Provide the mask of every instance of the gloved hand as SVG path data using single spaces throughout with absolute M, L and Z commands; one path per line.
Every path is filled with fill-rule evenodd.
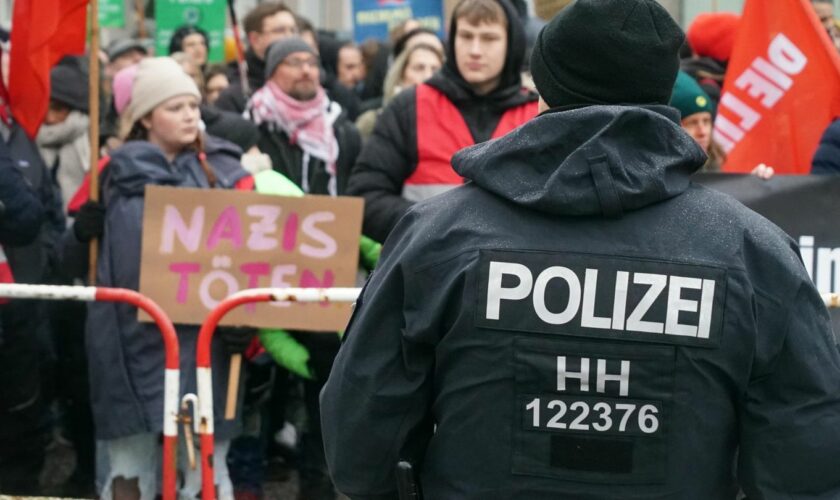
M 260 341 L 266 350 L 276 362 L 291 372 L 310 380 L 314 378 L 308 363 L 310 356 L 309 352 L 306 347 L 301 344 L 287 332 L 283 330 L 273 330 L 263 329 L 259 331 L 259 337 Z
M 257 333 L 256 328 L 246 327 L 221 327 L 217 333 L 222 340 L 227 354 L 241 354 L 247 349 L 250 344 L 252 339 Z
M 89 201 L 82 205 L 76 215 L 73 227 L 73 231 L 77 239 L 81 242 L 88 242 L 93 239 L 101 237 L 104 232 L 105 216 L 105 207 L 98 202 L 93 201 Z

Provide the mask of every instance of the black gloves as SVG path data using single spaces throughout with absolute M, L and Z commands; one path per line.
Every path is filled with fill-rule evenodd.
M 100 203 L 93 201 L 89 201 L 82 205 L 76 215 L 73 227 L 73 231 L 77 239 L 81 242 L 88 242 L 93 239 L 101 237 L 104 231 L 105 215 L 105 207 Z
M 248 327 L 221 327 L 217 333 L 222 339 L 225 349 L 228 354 L 241 354 L 247 349 L 250 344 L 252 339 L 257 333 L 257 329 Z

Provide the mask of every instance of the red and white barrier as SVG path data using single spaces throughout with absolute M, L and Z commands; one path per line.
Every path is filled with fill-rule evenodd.
M 163 447 L 162 494 L 163 500 L 177 500 L 176 484 L 177 473 L 176 466 L 176 456 L 178 433 L 177 425 L 179 417 L 178 413 L 180 368 L 178 339 L 173 325 L 166 314 L 156 303 L 137 292 L 127 289 L 96 287 L 13 284 L 0 284 L 0 298 L 51 300 L 67 300 L 87 302 L 118 302 L 130 304 L 143 310 L 153 319 L 161 332 L 165 350 L 164 399 L 163 429 L 164 437 Z
M 354 302 L 362 290 L 358 288 L 330 288 L 326 289 L 306 288 L 287 288 L 283 289 L 265 288 L 243 290 L 232 295 L 218 304 L 210 313 L 200 329 L 197 347 L 197 382 L 199 414 L 198 419 L 198 431 L 200 435 L 202 474 L 202 500 L 215 500 L 215 489 L 213 463 L 214 441 L 214 422 L 211 358 L 211 345 L 212 337 L 221 319 L 231 310 L 244 304 L 264 302 Z

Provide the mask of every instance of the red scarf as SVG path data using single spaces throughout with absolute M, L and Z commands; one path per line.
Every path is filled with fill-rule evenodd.
M 329 191 L 330 195 L 336 195 L 336 164 L 339 152 L 339 146 L 332 127 L 342 110 L 337 103 L 329 101 L 322 87 L 312 100 L 300 101 L 291 97 L 278 88 L 273 82 L 269 82 L 255 93 L 247 105 L 251 118 L 257 125 L 265 122 L 280 129 L 288 135 L 291 144 L 299 146 L 304 152 L 302 171 L 302 190 L 309 192 L 308 182 L 309 156 L 325 161 L 330 176 Z

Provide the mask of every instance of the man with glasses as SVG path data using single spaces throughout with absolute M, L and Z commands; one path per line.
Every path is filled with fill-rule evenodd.
M 306 193 L 336 196 L 344 194 L 349 173 L 361 148 L 360 137 L 354 125 L 344 117 L 341 106 L 330 100 L 320 82 L 320 62 L 315 50 L 300 37 L 290 37 L 276 42 L 267 50 L 265 70 L 266 84 L 254 93 L 247 105 L 247 112 L 259 128 L 260 138 L 257 147 L 271 158 L 273 169 L 292 181 Z M 305 347 L 309 354 L 308 366 L 312 376 L 304 381 L 304 400 L 309 419 L 302 443 L 302 458 L 299 470 L 301 493 L 298 498 L 309 500 L 334 499 L 335 492 L 326 472 L 320 427 L 318 395 L 328 375 L 340 345 L 339 337 L 334 333 L 290 332 L 294 339 Z
M 354 125 L 343 117 L 341 106 L 329 99 L 320 82 L 320 61 L 316 51 L 301 38 L 296 36 L 275 42 L 267 52 L 265 70 L 266 84 L 256 92 L 247 104 L 247 112 L 260 129 L 259 149 L 271 157 L 274 169 L 292 180 L 306 193 L 335 195 L 343 194 L 350 170 L 360 150 L 360 139 Z
M 297 35 L 299 31 L 296 17 L 293 11 L 283 3 L 273 2 L 266 2 L 258 5 L 247 14 L 242 23 L 248 40 L 249 47 L 245 54 L 249 91 L 253 92 L 263 86 L 265 82 L 265 58 L 268 47 L 274 42 L 281 39 Z M 244 111 L 248 96 L 243 88 L 236 62 L 232 62 L 229 68 L 229 77 L 232 83 L 226 90 L 221 93 L 216 103 L 219 109 L 235 112 L 240 114 Z

